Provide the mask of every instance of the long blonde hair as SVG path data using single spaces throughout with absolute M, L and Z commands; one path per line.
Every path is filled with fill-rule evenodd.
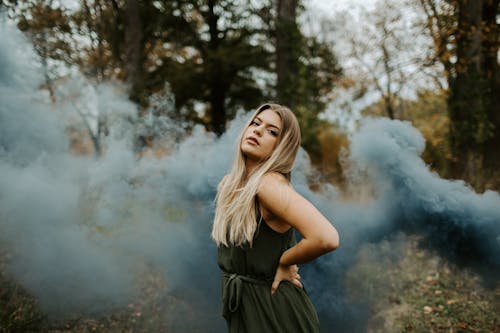
M 234 161 L 230 172 L 220 184 L 216 197 L 216 204 L 214 222 L 211 235 L 218 246 L 223 245 L 227 246 L 231 243 L 238 246 L 248 243 L 251 247 L 254 234 L 257 227 L 257 214 L 256 195 L 262 176 L 269 172 L 276 172 L 282 174 L 290 181 L 292 167 L 299 147 L 301 138 L 299 124 L 293 112 L 285 106 L 269 103 L 265 103 L 258 108 L 248 121 L 240 135 Z M 281 128 L 277 143 L 271 155 L 248 175 L 246 171 L 245 162 L 246 157 L 241 150 L 241 144 L 246 130 L 256 116 L 263 111 L 269 109 L 277 113 L 281 119 Z

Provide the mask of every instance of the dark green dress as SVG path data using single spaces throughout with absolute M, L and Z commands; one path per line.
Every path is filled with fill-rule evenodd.
M 305 290 L 287 281 L 281 282 L 277 291 L 272 296 L 271 287 L 277 266 L 282 253 L 296 242 L 293 230 L 282 233 L 277 232 L 270 228 L 262 218 L 255 233 L 252 247 L 220 246 L 218 250 L 218 264 L 223 272 L 222 285 L 223 297 L 223 315 L 227 322 L 230 333 L 292 333 L 297 332 L 310 333 L 319 332 L 319 321 L 314 308 Z

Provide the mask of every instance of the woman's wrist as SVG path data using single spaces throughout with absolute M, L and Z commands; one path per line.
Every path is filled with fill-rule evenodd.
M 290 263 L 289 260 L 289 252 L 293 249 L 291 248 L 285 251 L 284 251 L 280 258 L 279 263 L 279 265 L 284 266 L 290 266 L 294 263 Z

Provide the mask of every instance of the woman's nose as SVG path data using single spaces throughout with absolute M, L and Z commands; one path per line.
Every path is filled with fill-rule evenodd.
M 262 132 L 261 126 L 256 126 L 253 131 L 254 133 L 260 136 Z

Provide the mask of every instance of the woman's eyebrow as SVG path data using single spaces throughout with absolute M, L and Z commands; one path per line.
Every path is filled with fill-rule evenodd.
M 277 126 L 271 123 L 267 123 L 269 127 L 270 126 L 273 127 L 279 130 L 281 129 Z M 262 119 L 257 116 L 253 119 L 255 120 L 256 119 L 261 122 L 263 122 Z

